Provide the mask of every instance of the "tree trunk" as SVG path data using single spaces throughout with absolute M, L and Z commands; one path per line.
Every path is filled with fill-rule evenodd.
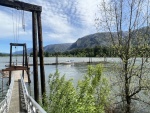
M 129 85 L 130 85 L 128 77 L 128 60 L 125 60 L 124 66 L 125 74 L 125 96 L 126 104 L 125 113 L 131 113 L 131 100 L 129 90 Z

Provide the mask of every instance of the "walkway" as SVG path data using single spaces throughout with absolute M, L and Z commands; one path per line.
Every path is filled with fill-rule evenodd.
M 5 98 L 0 104 L 0 113 L 46 113 L 46 111 L 31 97 L 28 92 L 26 87 L 25 82 L 28 82 L 28 77 L 26 71 L 24 71 L 24 81 L 23 79 L 21 75 L 22 75 L 22 70 L 13 70 L 15 71 L 11 71 L 12 76 L 11 79 L 11 83 L 8 90 Z
M 22 87 L 20 81 L 21 77 L 20 79 L 20 75 L 22 74 L 22 71 L 18 70 L 20 71 L 12 71 L 12 75 L 13 75 L 15 80 L 14 81 L 14 85 L 12 93 L 12 97 L 10 103 L 9 113 L 27 113 L 26 109 L 25 108 L 24 97 L 23 96 Z M 24 75 L 24 81 L 27 82 L 28 78 L 25 70 L 24 73 L 25 77 Z

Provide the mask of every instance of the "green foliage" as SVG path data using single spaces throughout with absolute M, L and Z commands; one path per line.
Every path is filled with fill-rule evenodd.
M 88 73 L 85 75 L 83 80 L 81 82 L 80 80 L 77 87 L 78 95 L 78 101 L 80 104 L 79 109 L 81 113 L 85 113 L 85 111 L 88 111 L 88 113 L 103 113 L 104 111 L 104 107 L 108 104 L 107 101 L 109 94 L 109 87 L 107 79 L 103 77 L 102 72 L 102 66 L 100 65 L 95 66 L 97 67 L 89 66 L 88 69 Z
M 66 55 L 70 55 L 70 54 L 74 56 L 81 57 L 105 57 L 103 56 L 112 57 L 116 57 L 117 55 L 116 56 L 115 51 L 113 47 L 96 46 L 93 48 L 84 48 L 80 49 L 82 48 L 78 49 L 75 49 L 71 51 L 68 52 L 68 51 L 61 54 Z
M 9 56 L 9 54 L 1 53 L 0 52 L 0 56 Z
M 105 112 L 104 108 L 108 105 L 109 87 L 108 82 L 106 78 L 104 76 L 103 78 L 102 70 L 102 66 L 100 65 L 95 66 L 97 67 L 90 66 L 88 67 L 88 71 L 85 75 L 83 79 L 84 80 L 79 81 L 77 87 L 75 88 L 72 83 L 72 80 L 67 80 L 66 81 L 65 76 L 60 76 L 60 75 L 57 70 L 56 73 L 50 75 L 49 82 L 50 89 L 49 96 L 44 98 L 46 104 L 43 106 L 48 113 L 103 113 Z
M 75 57 L 117 57 L 117 55 L 114 48 L 112 47 L 108 47 L 96 46 L 93 48 L 85 48 L 75 49 L 70 51 L 62 52 L 53 53 L 45 52 L 44 55 L 46 57 L 55 57 L 57 53 L 58 56 L 62 56 Z M 32 53 L 29 55 L 32 56 Z
M 50 53 L 46 52 L 44 52 L 44 56 L 47 57 L 51 56 L 50 55 Z
M 100 46 L 96 46 L 93 48 L 89 48 L 75 49 L 71 51 L 61 52 L 63 53 L 59 52 L 54 53 L 44 52 L 44 56 L 47 57 L 55 57 L 56 55 L 56 54 L 60 57 L 66 56 L 69 57 L 116 57 L 120 56 L 119 57 L 124 54 L 125 54 L 126 50 L 125 52 L 125 46 L 120 45 L 119 47 L 117 46 L 118 47 L 114 46 L 108 47 Z M 132 46 L 134 47 L 130 48 L 130 51 L 129 51 L 131 55 L 130 57 L 134 57 L 135 55 L 141 57 L 144 55 L 142 54 L 147 54 L 145 55 L 150 56 L 150 53 L 147 52 L 150 51 L 150 47 L 141 46 L 137 47 L 138 46 Z M 30 56 L 33 56 L 33 53 L 30 53 Z M 136 55 L 135 53 L 136 51 Z M 39 53 L 38 54 L 39 56 Z
M 57 70 L 55 74 L 51 74 L 49 78 L 49 82 L 50 90 L 48 102 L 46 110 L 48 111 L 46 112 L 53 113 L 70 113 L 74 111 L 74 107 L 73 106 L 75 102 L 75 97 L 76 93 L 71 81 L 71 80 L 66 81 L 65 78 L 65 76 L 60 77 L 59 73 L 58 72 Z

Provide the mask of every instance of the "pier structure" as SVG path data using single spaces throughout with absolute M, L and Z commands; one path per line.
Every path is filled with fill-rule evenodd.
M 0 113 L 46 113 L 46 111 L 33 99 L 28 92 L 26 85 L 29 81 L 28 82 L 28 77 L 27 73 L 24 69 L 19 67 L 20 68 L 16 67 L 18 68 L 11 69 L 11 82 L 9 86 L 9 88 L 5 97 L 2 101 L 1 103 L 0 101 Z M 3 71 L 9 70 L 7 69 L 9 68 L 2 70 Z M 23 75 L 24 73 L 24 77 L 23 79 Z M 22 72 L 23 71 L 25 72 Z
M 17 10 L 21 10 L 31 12 L 32 14 L 32 34 L 33 50 L 33 68 L 34 76 L 33 74 L 34 90 L 34 98 L 37 103 L 39 100 L 39 88 L 38 71 L 38 50 L 39 52 L 39 57 L 40 67 L 41 87 L 41 95 L 45 94 L 46 91 L 45 86 L 45 78 L 44 63 L 44 59 L 43 52 L 44 54 L 43 47 L 43 43 L 42 30 L 42 26 L 41 17 L 42 7 L 40 6 L 31 4 L 16 0 L 0 0 L 0 5 L 6 7 L 13 8 Z M 11 80 L 11 76 L 10 77 L 9 75 L 9 80 Z M 11 48 L 10 50 L 10 54 L 12 54 L 11 52 Z M 11 67 L 11 63 L 10 64 L 10 69 Z M 10 75 L 11 75 L 11 70 L 10 71 Z M 18 68 L 20 67 L 15 67 Z M 11 58 L 10 61 L 11 62 Z
M 45 78 L 44 63 L 44 59 L 43 52 L 44 54 L 43 47 L 42 28 L 41 16 L 42 8 L 41 6 L 31 4 L 16 0 L 0 0 L 0 5 L 6 7 L 13 8 L 17 10 L 21 10 L 31 12 L 32 14 L 32 32 L 33 52 L 33 73 L 34 93 L 34 98 L 29 95 L 26 85 L 26 82 L 30 83 L 29 70 L 27 58 L 27 53 L 26 44 L 12 43 L 10 43 L 10 60 L 9 64 L 7 68 L 2 70 L 3 72 L 7 71 L 9 74 L 9 88 L 5 97 L 0 104 L 0 113 L 22 113 L 20 112 L 27 113 L 46 113 L 46 111 L 36 102 L 39 102 L 39 89 L 38 70 L 38 51 L 39 53 L 40 70 L 41 84 L 41 90 L 42 96 L 46 93 L 45 84 Z M 12 46 L 22 46 L 23 48 L 23 58 L 22 65 L 17 65 L 17 63 L 16 61 L 16 65 L 12 65 Z
M 5 77 L 9 76 L 9 80 L 8 82 L 9 88 L 5 97 L 1 103 L 0 104 L 0 113 L 22 113 L 20 112 L 27 113 L 38 113 L 36 112 L 42 113 L 46 113 L 46 111 L 32 98 L 28 92 L 26 85 L 26 83 L 30 83 L 29 69 L 30 69 L 28 65 L 27 54 L 26 44 L 14 43 L 10 43 L 10 61 L 8 67 L 4 69 L 2 69 L 2 72 L 5 73 L 5 72 L 9 75 L 2 75 Z M 22 54 L 23 58 L 22 63 L 20 66 L 16 61 L 16 65 L 12 64 L 12 46 L 22 46 L 23 48 L 23 52 Z

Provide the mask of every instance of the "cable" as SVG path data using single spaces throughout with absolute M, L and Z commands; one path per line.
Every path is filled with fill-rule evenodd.
M 13 31 L 14 43 L 16 42 L 16 38 L 17 34 L 16 36 L 16 29 L 15 31 L 16 27 L 15 29 L 16 25 L 14 24 L 16 24 L 15 20 L 16 20 L 14 17 L 14 9 L 12 9 L 12 19 L 13 27 Z M 16 66 L 17 64 L 17 57 L 16 59 Z M 16 45 L 15 47 L 15 53 L 16 51 Z
M 14 28 L 15 30 L 14 25 L 14 20 L 13 9 L 12 10 L 12 19 L 13 27 L 13 31 L 14 43 L 15 41 L 15 31 Z
M 22 10 L 22 27 L 25 32 L 25 21 L 24 14 L 24 10 Z
M 13 29 L 14 43 L 18 43 L 19 41 L 19 36 L 20 32 L 19 29 L 19 25 L 21 25 L 20 23 L 21 21 L 20 21 L 22 17 L 22 26 L 22 27 L 25 32 L 25 23 L 24 10 L 20 11 L 19 9 L 19 12 L 16 8 L 15 13 L 16 15 L 14 19 L 14 11 L 12 8 L 12 17 L 13 25 Z M 15 48 L 15 54 L 18 50 L 18 48 L 16 45 Z M 16 57 L 16 66 L 17 64 L 17 54 L 15 55 Z

